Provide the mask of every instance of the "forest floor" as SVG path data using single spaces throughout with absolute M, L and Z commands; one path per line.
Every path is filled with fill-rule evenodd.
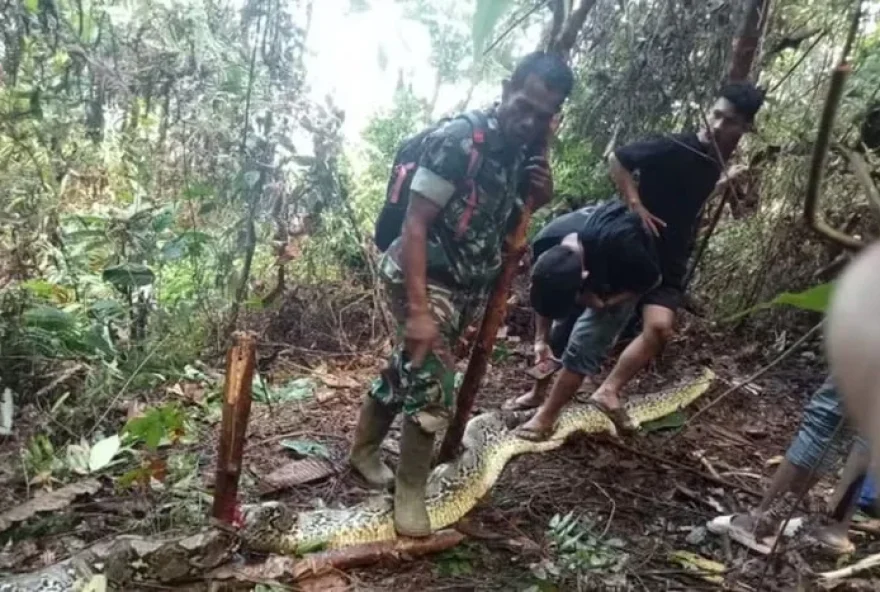
M 705 523 L 713 517 L 753 508 L 796 430 L 806 401 L 823 379 L 818 337 L 746 387 L 731 394 L 690 423 L 681 421 L 624 439 L 576 437 L 555 451 L 513 459 L 489 495 L 468 516 L 469 537 L 459 546 L 435 556 L 332 575 L 310 589 L 399 590 L 602 590 L 606 589 L 677 590 L 720 589 L 723 585 L 705 580 L 669 558 L 674 551 L 687 551 L 722 564 L 727 589 L 794 589 L 810 582 L 809 573 L 833 569 L 839 564 L 793 539 L 762 577 L 767 560 L 724 538 L 705 531 Z M 277 314 L 254 321 L 274 343 L 297 344 L 263 361 L 261 376 L 271 384 L 303 385 L 289 380 L 308 378 L 316 388 L 309 397 L 253 405 L 241 489 L 247 501 L 277 499 L 297 510 L 354 504 L 371 495 L 344 462 L 364 390 L 383 362 L 383 350 L 334 351 L 329 339 L 304 339 L 301 325 L 287 326 L 293 316 L 284 308 Z M 691 414 L 780 354 L 798 335 L 763 344 L 734 337 L 728 329 L 708 325 L 686 313 L 680 332 L 659 361 L 626 390 L 634 396 L 677 386 L 709 367 L 718 375 L 712 387 L 685 415 Z M 0 571 L 38 568 L 72 551 L 63 536 L 88 531 L 90 539 L 131 531 L 134 517 L 141 516 L 136 532 L 163 530 L 130 508 L 152 503 L 148 497 L 120 492 L 105 484 L 98 501 L 68 507 L 47 526 L 30 530 L 31 536 L 8 544 L 0 555 Z M 500 341 L 475 411 L 495 409 L 509 396 L 527 391 L 531 383 L 524 371 L 530 363 L 528 310 L 513 308 L 506 337 Z M 204 487 L 212 483 L 217 422 L 189 445 L 198 454 L 197 478 Z M 549 526 L 555 517 L 571 513 L 581 519 L 567 535 L 581 534 L 578 554 L 561 554 Z M 880 549 L 880 540 L 853 530 L 857 553 L 847 563 Z M 806 500 L 809 508 L 819 513 L 835 481 L 827 478 Z M 15 466 L 10 443 L 4 446 L 4 482 L 14 483 Z M 3 511 L 26 498 L 20 485 L 0 502 Z M 877 589 L 877 582 L 851 578 L 841 589 Z M 385 445 L 387 458 L 396 461 L 396 428 Z M 291 487 L 291 481 L 302 481 L 304 466 L 314 480 Z M 128 505 L 127 521 L 119 517 L 119 504 Z M 193 395 L 184 384 L 180 394 Z

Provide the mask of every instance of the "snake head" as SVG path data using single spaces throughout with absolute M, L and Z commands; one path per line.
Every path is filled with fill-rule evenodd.
M 286 546 L 285 541 L 289 540 L 297 525 L 297 515 L 279 502 L 274 501 L 254 505 L 242 506 L 242 526 L 240 535 L 246 546 L 252 551 L 265 552 L 281 552 Z

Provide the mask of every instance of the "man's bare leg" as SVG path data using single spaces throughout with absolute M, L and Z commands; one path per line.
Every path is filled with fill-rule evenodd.
M 839 552 L 852 552 L 853 545 L 849 538 L 849 529 L 852 519 L 858 507 L 857 503 L 859 499 L 865 476 L 870 466 L 870 454 L 864 443 L 856 442 L 851 449 L 841 476 L 830 501 L 829 523 L 814 534 L 815 538 L 828 547 Z
M 537 408 L 543 404 L 546 399 L 548 390 L 552 381 L 552 377 L 548 377 L 541 380 L 536 380 L 532 388 L 526 393 L 514 399 L 510 407 L 516 410 Z
M 794 465 L 789 459 L 784 459 L 775 473 L 773 478 L 758 507 L 750 513 L 734 515 L 731 521 L 732 526 L 740 527 L 749 532 L 754 532 L 758 538 L 774 535 L 780 518 L 772 515 L 771 510 L 779 499 L 786 493 L 792 493 L 795 500 L 803 493 L 811 489 L 822 477 L 822 473 L 816 470 L 810 478 L 810 469 Z
M 621 408 L 620 393 L 624 386 L 659 353 L 672 335 L 675 318 L 675 311 L 659 305 L 648 304 L 643 307 L 643 329 L 640 335 L 626 347 L 608 377 L 590 398 L 608 410 L 615 410 Z
M 524 424 L 517 429 L 525 438 L 532 434 L 538 439 L 543 439 L 544 435 L 553 430 L 555 424 L 561 411 L 571 400 L 575 395 L 585 376 L 563 368 L 554 383 L 548 399 L 541 405 L 535 415 Z

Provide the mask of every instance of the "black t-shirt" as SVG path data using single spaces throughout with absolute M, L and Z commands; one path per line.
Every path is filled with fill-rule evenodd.
M 615 199 L 601 203 L 590 205 L 558 217 L 545 226 L 532 240 L 532 261 L 551 248 L 561 243 L 564 237 L 577 232 L 579 242 L 584 248 L 587 269 L 590 273 L 583 288 L 605 295 L 626 291 L 640 292 L 657 279 L 660 273 L 656 248 L 637 216 L 630 213 L 621 201 Z
M 680 286 L 684 276 L 698 218 L 704 203 L 711 194 L 721 174 L 722 167 L 707 148 L 702 145 L 694 133 L 681 133 L 632 143 L 615 150 L 615 156 L 630 173 L 638 174 L 639 193 L 642 202 L 649 211 L 667 224 L 666 228 L 659 227 L 660 235 L 657 245 L 664 277 L 664 284 Z
M 555 218 L 536 235 L 532 242 L 532 261 L 536 260 L 541 254 L 560 243 L 564 237 L 572 233 L 581 233 L 588 219 L 598 206 L 590 205 Z

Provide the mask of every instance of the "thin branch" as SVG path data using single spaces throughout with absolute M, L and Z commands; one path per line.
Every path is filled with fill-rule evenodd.
M 855 177 L 863 187 L 870 206 L 878 222 L 880 222 L 880 193 L 871 176 L 869 168 L 863 156 L 855 151 L 845 149 L 844 153 L 849 161 Z
M 861 4 L 859 0 L 854 11 L 846 41 L 838 64 L 832 74 L 820 122 L 811 162 L 809 178 L 804 207 L 804 217 L 809 227 L 830 241 L 850 250 L 860 250 L 865 246 L 864 242 L 841 232 L 827 224 L 818 214 L 818 202 L 834 121 L 843 92 L 845 81 L 851 70 L 847 59 L 856 34 L 861 17 Z
M 535 5 L 519 18 L 514 21 L 495 39 L 487 47 L 483 52 L 483 56 L 488 55 L 490 51 L 496 47 L 500 42 L 516 28 L 537 11 L 547 5 L 550 0 L 543 0 Z
M 750 376 L 731 387 L 691 416 L 683 425 L 681 430 L 669 437 L 670 440 L 674 438 L 679 434 L 684 433 L 689 426 L 700 416 L 734 392 L 747 385 L 755 380 L 780 363 L 790 355 L 801 345 L 805 342 L 822 327 L 822 321 L 812 328 L 800 338 L 773 360 Z

